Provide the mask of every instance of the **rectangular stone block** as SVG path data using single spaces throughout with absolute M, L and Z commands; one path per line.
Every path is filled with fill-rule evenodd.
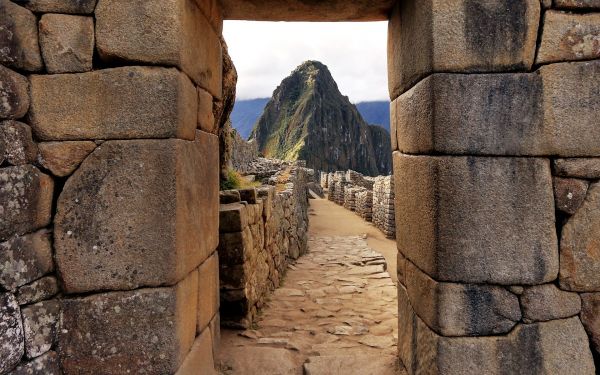
M 521 158 L 408 156 L 395 151 L 394 156 L 394 172 L 396 192 L 396 221 L 398 249 L 410 260 L 422 270 L 438 281 L 447 281 L 509 285 L 526 285 L 554 281 L 558 272 L 558 249 L 555 227 L 555 213 L 550 164 L 547 159 Z
M 211 94 L 204 90 L 198 87 L 198 128 L 204 131 L 211 133 L 216 133 L 217 129 L 217 125 L 215 119 L 213 111 L 213 98 Z
M 554 155 L 578 157 L 600 155 L 600 130 L 595 124 L 600 112 L 596 89 L 600 82 L 600 61 L 556 64 L 545 66 L 535 73 L 475 74 L 435 74 L 426 78 L 393 102 L 392 133 L 396 133 L 399 151 L 410 153 L 436 153 L 460 155 L 484 155 L 539 156 Z
M 600 158 L 573 158 L 571 159 L 555 159 L 553 162 L 553 173 L 559 176 L 580 178 L 585 179 L 600 179 Z
M 21 305 L 32 304 L 40 301 L 49 299 L 59 293 L 59 288 L 57 279 L 53 276 L 45 276 L 29 284 L 23 286 L 18 289 L 17 299 L 20 306 Z
M 216 252 L 211 256 L 198 268 L 199 278 L 199 288 L 197 324 L 197 332 L 200 333 L 206 328 L 218 313 L 219 309 L 219 260 L 218 255 Z
M 205 328 L 196 339 L 190 351 L 182 365 L 176 373 L 176 375 L 196 375 L 200 374 L 205 375 L 216 375 L 217 373 L 214 366 L 215 360 L 213 353 L 212 341 L 210 328 Z
M 584 201 L 581 206 L 562 228 L 560 246 L 560 271 L 559 278 L 561 289 L 580 292 L 600 292 L 600 183 L 591 183 Z
M 450 338 L 437 335 L 413 312 L 404 289 L 399 287 L 399 355 L 409 374 L 475 375 L 486 374 L 579 374 L 593 375 L 595 371 L 587 337 L 580 321 L 577 317 L 561 320 L 524 325 L 520 324 L 507 335 L 471 338 L 465 337 Z
M 55 219 L 55 240 L 56 260 L 66 293 L 77 293 L 101 290 L 125 290 L 148 286 L 173 285 L 203 262 L 218 246 L 218 186 L 219 182 L 218 141 L 216 136 L 200 132 L 195 142 L 170 139 L 163 140 L 109 141 L 99 146 L 82 164 L 75 174 L 67 181 L 58 202 L 58 212 Z
M 98 294 L 87 297 L 63 300 L 58 348 L 62 369 L 66 375 L 74 374 L 81 375 L 98 373 L 99 368 L 103 374 L 116 374 L 135 373 L 143 369 L 145 374 L 174 374 L 183 362 L 194 341 L 198 292 L 198 277 L 196 270 L 175 286 L 167 288 L 143 289 L 126 292 L 117 292 Z
M 89 17 L 59 14 L 46 14 L 41 17 L 39 24 L 40 32 L 40 43 L 47 72 L 52 73 L 84 72 L 92 70 L 94 46 L 94 19 Z
M 29 82 L 27 78 L 1 65 L 0 66 L 0 119 L 17 119 L 23 117 L 27 113 L 30 104 L 29 91 Z
M 18 0 L 14 2 L 23 4 L 27 8 L 35 12 L 42 13 L 56 13 L 79 14 L 89 14 L 93 13 L 97 0 L 78 0 L 74 1 L 56 0 Z
M 219 230 L 221 233 L 240 232 L 244 230 L 248 225 L 248 218 L 249 214 L 247 211 L 247 206 L 243 204 L 235 203 L 231 203 L 233 204 L 220 205 L 220 216 L 219 223 L 220 221 Z
M 50 300 L 27 306 L 22 308 L 22 312 L 25 342 L 25 354 L 27 358 L 32 359 L 41 355 L 49 351 L 54 344 L 56 339 L 58 321 L 60 309 L 60 302 L 57 300 Z
M 46 230 L 42 230 L 35 233 L 22 236 L 16 236 L 11 238 L 7 241 L 0 244 L 0 279 L 0 287 L 6 290 L 15 291 L 20 287 L 40 278 L 54 270 L 52 249 L 50 239 L 50 232 Z
M 41 75 L 31 76 L 31 108 L 29 114 L 29 122 L 38 138 L 42 140 L 131 139 L 140 138 L 178 138 L 193 140 L 197 123 L 197 96 L 196 89 L 186 75 L 174 69 L 154 67 L 122 67 L 75 74 Z
M 36 17 L 31 11 L 8 0 L 0 0 L 0 64 L 21 70 L 32 72 L 41 70 L 43 66 L 38 40 L 38 30 Z
M 507 290 L 503 287 L 490 285 L 465 284 L 437 282 L 421 271 L 412 262 L 406 261 L 406 287 L 410 301 L 417 315 L 433 330 L 438 334 L 445 336 L 485 336 L 509 333 L 521 319 L 521 312 L 518 297 Z
M 553 284 L 545 284 L 526 288 L 520 298 L 524 320 L 527 323 L 538 321 L 546 321 L 567 318 L 580 314 L 581 308 L 581 297 L 576 293 L 563 291 Z
M 577 10 L 586 9 L 600 9 L 600 0 L 553 0 L 553 5 L 558 8 Z
M 222 55 L 220 39 L 194 0 L 134 0 L 130 1 L 110 0 L 99 0 L 95 13 L 97 46 L 101 58 L 106 61 L 127 61 L 179 67 L 183 71 L 198 85 L 210 92 L 215 97 L 220 99 L 222 94 Z
M 44 174 L 32 165 L 0 168 L 0 242 L 15 234 L 22 235 L 36 230 L 46 226 L 50 223 L 51 217 L 53 192 L 54 184 L 52 178 Z
M 395 99 L 419 80 L 433 72 L 495 72 L 502 71 L 529 70 L 533 64 L 541 8 L 539 0 L 484 0 L 427 0 L 398 2 L 391 15 L 388 34 L 388 70 L 390 98 Z

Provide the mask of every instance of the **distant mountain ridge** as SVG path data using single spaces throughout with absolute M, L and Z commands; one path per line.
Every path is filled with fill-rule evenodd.
M 231 115 L 231 119 L 233 126 L 244 139 L 248 139 L 253 127 L 260 117 L 264 109 L 270 98 L 256 98 L 258 99 L 236 100 L 234 108 Z M 368 124 L 381 126 L 390 132 L 390 101 L 366 101 L 357 103 L 356 106 L 361 115 Z
M 283 80 L 265 107 L 250 136 L 257 144 L 260 152 L 267 157 L 289 160 L 306 160 L 308 167 L 323 171 L 330 171 L 352 169 L 367 175 L 389 174 L 391 170 L 391 143 L 389 133 L 381 127 L 369 126 L 349 99 L 341 94 L 336 83 L 327 67 L 322 63 L 315 61 L 307 61 L 294 70 L 291 75 Z

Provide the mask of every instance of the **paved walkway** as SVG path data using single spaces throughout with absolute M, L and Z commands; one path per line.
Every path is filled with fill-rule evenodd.
M 312 234 L 309 243 L 309 252 L 289 269 L 281 288 L 276 290 L 268 304 L 263 309 L 261 318 L 254 330 L 244 331 L 222 331 L 221 361 L 221 374 L 268 375 L 304 374 L 309 375 L 393 375 L 402 374 L 396 369 L 397 315 L 396 287 L 386 269 L 386 261 L 382 255 L 369 248 L 363 236 L 328 236 Z

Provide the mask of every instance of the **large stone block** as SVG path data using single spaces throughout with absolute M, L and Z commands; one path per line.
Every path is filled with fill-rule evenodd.
M 590 339 L 592 349 L 595 351 L 596 355 L 600 355 L 600 293 L 585 293 L 581 295 L 582 303 L 581 319 Z
M 29 83 L 27 78 L 1 65 L 0 66 L 0 119 L 15 119 L 23 117 L 27 112 L 30 104 L 29 91 Z
M 577 315 L 581 310 L 581 300 L 578 294 L 569 292 L 562 291 L 553 284 L 545 284 L 526 288 L 520 299 L 525 322 L 546 321 L 571 317 Z
M 196 375 L 200 374 L 205 375 L 216 375 L 217 373 L 214 367 L 214 362 L 213 349 L 210 329 L 207 328 L 202 331 L 196 339 L 190 351 L 182 365 L 176 373 L 176 375 Z
M 398 150 L 408 153 L 439 153 L 450 154 L 532 156 L 558 155 L 563 156 L 591 156 L 600 155 L 600 131 L 595 124 L 600 112 L 596 89 L 600 83 L 600 61 L 592 62 L 555 64 L 543 67 L 535 73 L 487 74 L 435 74 L 424 79 L 393 102 L 392 133 L 397 135 Z
M 218 36 L 194 0 L 134 0 L 130 1 L 110 0 L 99 0 L 95 13 L 97 46 L 101 58 L 106 61 L 128 61 L 161 65 L 177 66 L 191 77 L 195 83 L 207 90 L 217 98 L 221 98 L 222 84 L 222 58 L 221 45 Z
M 246 205 L 238 203 L 233 203 L 231 204 L 220 205 L 220 218 L 219 220 L 220 224 L 219 229 L 221 233 L 236 232 L 240 232 L 244 230 L 248 225 L 248 218 L 249 214 Z
M 28 362 L 22 363 L 9 373 L 9 375 L 61 375 L 63 374 L 59 366 L 59 362 L 57 353 L 53 351 L 46 352 L 47 353 Z
M 63 142 L 44 142 L 38 144 L 39 156 L 38 160 L 40 164 L 51 172 L 56 176 L 65 177 L 73 173 L 79 166 L 84 159 L 96 148 L 96 144 L 91 141 L 65 141 Z
M 31 76 L 31 108 L 29 114 L 30 123 L 37 137 L 42 140 L 128 139 L 139 138 L 178 138 L 193 140 L 197 121 L 197 95 L 194 86 L 186 75 L 176 70 L 156 67 L 122 67 L 75 74 L 41 75 Z
M 600 9 L 600 0 L 553 0 L 553 5 L 558 8 L 570 9 L 574 10 L 589 9 Z
M 218 141 L 215 136 L 200 132 L 196 141 L 164 140 L 107 141 L 93 152 L 67 182 L 59 199 L 55 225 L 56 261 L 63 280 L 65 291 L 69 293 L 103 290 L 124 290 L 147 286 L 173 285 L 204 261 L 218 246 Z
M 22 70 L 32 72 L 41 70 L 43 66 L 38 40 L 38 29 L 36 16 L 29 10 L 20 6 L 9 0 L 0 0 L 0 64 Z
M 49 351 L 55 342 L 57 333 L 57 327 L 60 310 L 60 302 L 57 300 L 51 300 L 42 302 L 22 308 L 23 323 L 25 342 L 25 355 L 30 359 L 37 357 Z
M 500 334 L 509 332 L 521 319 L 521 312 L 518 297 L 502 287 L 486 285 L 445 283 L 439 283 L 432 279 L 421 271 L 408 260 L 406 266 L 406 286 L 411 304 L 419 317 L 432 329 L 439 334 L 445 336 L 474 336 Z
M 417 266 L 436 280 L 507 285 L 522 285 L 537 284 L 554 280 L 558 273 L 558 252 L 555 225 L 555 212 L 549 161 L 544 159 L 526 158 L 456 157 L 410 156 L 394 152 L 394 172 L 396 192 L 396 215 L 397 241 L 399 250 Z
M 97 0 L 72 0 L 68 1 L 62 0 L 17 0 L 14 2 L 20 3 L 32 11 L 42 13 L 56 13 L 79 14 L 89 14 L 93 13 Z
M 573 291 L 586 292 L 600 291 L 600 182 L 591 184 L 584 202 L 582 205 L 563 227 L 560 245 L 560 284 L 562 289 Z
M 88 297 L 63 300 L 61 316 L 58 347 L 61 364 L 65 375 L 75 374 L 79 375 L 92 374 L 121 374 L 139 372 L 142 368 L 145 374 L 174 374 L 183 361 L 194 341 L 198 292 L 198 283 L 197 272 L 195 271 L 175 286 L 167 288 L 143 289 L 126 292 L 117 292 L 98 294 Z
M 52 73 L 84 72 L 92 70 L 94 46 L 94 19 L 91 17 L 57 14 L 46 14 L 41 17 L 39 25 L 40 33 L 40 43 L 47 72 Z
M 388 37 L 388 67 L 390 97 L 395 99 L 419 80 L 433 72 L 484 72 L 526 70 L 530 69 L 534 59 L 540 14 L 540 0 L 427 0 L 398 2 L 390 18 Z
M 50 241 L 50 233 L 44 229 L 35 233 L 26 235 L 21 237 L 17 236 L 11 238 L 7 241 L 0 244 L 0 263 L 2 266 L 0 269 L 0 286 L 7 290 L 16 291 L 18 287 L 25 285 L 53 271 L 54 267 L 52 256 L 52 249 Z
M 0 342 L 0 373 L 5 374 L 19 363 L 24 352 L 24 347 L 23 328 L 19 306 L 14 296 L 10 293 L 0 293 L 0 336 L 2 339 Z
M 551 10 L 545 13 L 543 30 L 541 42 L 535 63 L 540 64 L 564 61 L 583 60 L 592 59 L 600 57 L 600 14 L 596 13 L 590 14 L 574 14 Z
M 399 291 L 399 315 L 400 319 L 399 334 L 399 357 L 410 374 L 474 375 L 485 374 L 580 374 L 593 375 L 595 371 L 587 337 L 578 317 L 563 320 L 523 325 L 519 325 L 507 335 L 472 338 L 449 338 L 437 335 L 413 312 L 406 295 L 406 291 L 401 287 Z
M 0 122 L 0 142 L 4 143 L 4 160 L 14 166 L 28 164 L 34 162 L 37 156 L 38 149 L 35 142 L 33 141 L 31 129 L 28 125 L 14 120 L 9 120 L 7 121 Z
M 14 234 L 22 235 L 46 226 L 50 223 L 51 218 L 53 191 L 54 186 L 52 178 L 42 173 L 36 168 L 30 165 L 0 168 L 0 240 L 5 240 Z
M 216 252 L 211 256 L 198 268 L 199 280 L 198 297 L 197 332 L 200 333 L 208 326 L 219 310 L 219 262 L 218 255 Z

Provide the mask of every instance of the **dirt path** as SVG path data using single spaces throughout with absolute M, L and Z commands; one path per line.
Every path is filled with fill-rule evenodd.
M 289 269 L 281 288 L 277 289 L 263 310 L 261 318 L 254 330 L 243 331 L 222 331 L 222 339 L 220 365 L 222 374 L 265 375 L 353 375 L 393 375 L 402 374 L 396 369 L 397 315 L 396 284 L 385 270 L 386 262 L 380 253 L 373 250 L 362 237 L 350 234 L 369 234 L 368 225 L 362 226 L 354 220 L 363 221 L 351 212 L 339 212 L 328 205 L 326 201 L 312 201 L 309 253 Z

